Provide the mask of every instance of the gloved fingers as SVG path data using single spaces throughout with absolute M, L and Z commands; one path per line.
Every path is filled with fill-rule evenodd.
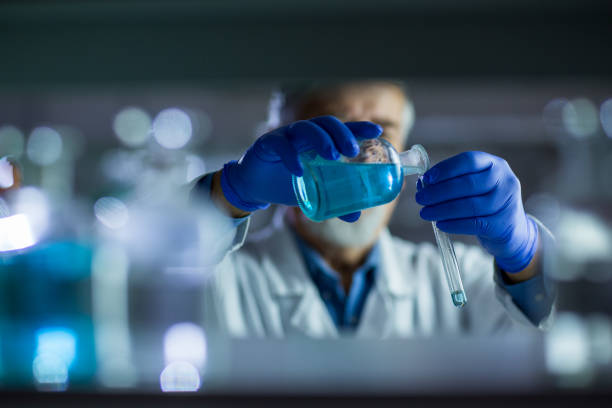
M 299 152 L 301 152 L 313 149 L 322 157 L 329 160 L 337 160 L 340 154 L 337 149 L 331 136 L 322 128 L 312 121 L 307 120 L 303 120 L 294 123 L 287 127 L 287 136 L 294 147 Z
M 268 148 L 274 152 L 289 171 L 294 175 L 299 177 L 303 175 L 303 167 L 299 159 L 297 151 L 287 138 L 281 136 L 276 138 L 273 143 L 268 143 Z
M 493 191 L 487 194 L 465 198 L 457 199 L 421 208 L 420 215 L 423 219 L 431 221 L 437 221 L 486 216 L 495 214 L 503 210 L 514 202 L 514 194 L 499 194 L 496 188 Z
M 375 138 L 379 136 L 383 133 L 383 128 L 379 125 L 375 123 L 368 121 L 356 121 L 352 122 L 346 122 L 344 123 L 351 131 L 356 138 L 363 139 L 371 139 Z
M 351 223 L 356 221 L 360 218 L 361 212 L 362 211 L 360 211 L 351 213 L 341 216 L 337 217 L 344 221 L 349 222 Z
M 492 166 L 494 162 L 504 160 L 488 153 L 475 151 L 471 151 L 461 153 L 438 163 L 429 169 L 424 175 L 424 181 L 425 185 L 433 184 L 456 177 L 467 174 L 479 172 L 483 171 Z
M 490 168 L 480 172 L 463 175 L 442 181 L 435 184 L 417 187 L 417 192 L 415 196 L 417 203 L 424 205 L 432 205 L 456 199 L 486 194 L 490 192 L 500 184 L 503 180 L 503 173 L 499 166 L 493 164 Z
M 347 126 L 338 119 L 332 116 L 322 116 L 310 120 L 324 129 L 331 137 L 338 151 L 343 155 L 349 157 L 353 157 L 357 155 L 359 151 L 359 147 L 355 136 Z

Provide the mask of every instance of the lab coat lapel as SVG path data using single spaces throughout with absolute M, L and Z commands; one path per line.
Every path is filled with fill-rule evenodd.
M 373 290 L 366 302 L 360 324 L 357 330 L 357 337 L 376 338 L 385 338 L 394 336 L 411 334 L 414 330 L 414 287 L 406 270 L 410 265 L 402 265 L 395 248 L 389 231 L 385 229 L 381 234 L 379 243 L 381 252 L 380 265 Z
M 338 332 L 320 296 L 307 271 L 301 254 L 289 227 L 283 225 L 272 235 L 270 243 L 270 261 L 266 267 L 271 270 L 269 274 L 271 287 L 271 291 L 278 306 L 286 336 L 297 335 L 306 335 L 312 337 L 338 337 Z

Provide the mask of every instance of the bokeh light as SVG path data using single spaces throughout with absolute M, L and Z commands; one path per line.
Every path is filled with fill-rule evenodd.
M 612 238 L 609 231 L 606 226 L 605 221 L 593 214 L 577 211 L 569 210 L 562 213 L 557 231 L 557 236 L 559 243 L 559 248 L 567 258 L 582 262 L 592 259 L 606 259 L 612 257 Z
M 37 383 L 43 385 L 55 385 L 59 389 L 63 389 L 66 385 L 68 381 L 69 368 L 75 360 L 77 344 L 77 339 L 76 334 L 72 330 L 62 327 L 48 327 L 37 330 L 36 337 L 36 350 L 32 366 L 34 377 Z
M 36 354 L 44 354 L 46 353 L 55 355 L 62 359 L 68 367 L 74 362 L 76 353 L 76 334 L 70 329 L 62 327 L 47 327 L 37 331 L 36 338 Z
M 142 178 L 142 174 L 146 171 L 145 154 L 142 150 L 128 151 L 124 149 L 117 149 L 106 152 L 102 157 L 100 161 L 101 170 L 104 176 L 110 181 L 128 184 L 135 184 Z
M 168 149 L 179 149 L 186 145 L 192 137 L 192 124 L 189 115 L 183 110 L 176 108 L 168 108 L 160 112 L 155 118 L 153 122 L 153 134 L 157 142 L 162 146 Z
M 2 157 L 4 158 L 0 158 L 0 189 L 7 189 L 13 186 L 14 182 L 15 182 L 14 177 L 14 172 L 13 165 L 9 162 L 7 157 Z
M 164 336 L 164 356 L 166 364 L 179 361 L 189 362 L 196 367 L 201 368 L 205 365 L 207 352 L 205 335 L 203 329 L 198 325 L 188 322 L 173 324 L 166 332 Z
M 28 186 L 17 190 L 13 198 L 13 212 L 16 214 L 23 214 L 26 216 L 32 231 L 33 237 L 38 242 L 49 228 L 50 216 L 50 208 L 48 199 L 44 192 L 37 188 Z
M 0 252 L 5 252 L 12 251 L 29 247 L 37 243 L 33 236 L 29 220 L 23 213 L 14 215 L 0 218 Z
M 135 107 L 127 107 L 120 111 L 115 117 L 113 121 L 113 129 L 119 140 L 127 146 L 134 147 L 142 145 L 149 139 L 151 130 L 152 123 L 151 118 L 147 112 L 142 109 Z
M 588 367 L 589 363 L 589 340 L 585 325 L 579 316 L 572 313 L 565 312 L 559 314 L 546 339 L 546 364 L 549 371 L 558 375 L 571 375 L 578 374 L 585 371 Z
M 127 206 L 119 199 L 112 197 L 102 197 L 95 202 L 94 207 L 94 212 L 97 220 L 107 227 L 113 229 L 121 228 L 127 224 L 129 217 Z
M 160 387 L 163 392 L 192 392 L 197 391 L 200 387 L 200 378 L 198 370 L 192 364 L 185 362 L 174 362 L 167 365 L 160 374 Z
M 59 357 L 53 354 L 40 354 L 35 357 L 32 367 L 34 378 L 38 384 L 48 385 L 50 384 L 57 385 L 63 388 L 68 381 L 68 368 L 65 362 Z
M 599 123 L 597 108 L 589 99 L 583 98 L 579 98 L 571 100 L 563 106 L 562 115 L 563 124 L 568 132 L 576 138 L 586 138 L 594 135 L 598 129 Z
M 18 158 L 22 155 L 24 150 L 25 140 L 23 133 L 17 128 L 9 125 L 4 126 L 0 127 L 0 156 L 10 156 Z
M 58 160 L 62 153 L 62 139 L 59 133 L 53 129 L 48 127 L 36 127 L 31 133 L 27 143 L 27 153 L 28 157 L 32 162 L 41 166 L 47 166 L 52 164 Z
M 608 137 L 612 138 L 612 97 L 603 102 L 600 108 L 600 119 L 602 127 L 605 133 Z

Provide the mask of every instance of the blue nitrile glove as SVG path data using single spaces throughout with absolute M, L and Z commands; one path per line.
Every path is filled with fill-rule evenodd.
M 437 221 L 438 228 L 449 233 L 476 235 L 484 248 L 494 256 L 499 267 L 507 272 L 517 272 L 523 270 L 529 264 L 537 249 L 538 231 L 534 221 L 526 216 L 522 203 L 520 183 L 505 160 L 487 153 L 474 151 L 465 152 L 445 160 L 435 165 L 424 174 L 423 183 L 417 182 L 416 202 L 425 206 L 419 213 L 424 220 Z
M 371 122 L 350 122 L 344 123 L 332 116 L 324 116 L 306 120 L 298 121 L 265 134 L 256 140 L 239 161 L 231 161 L 225 164 L 221 176 L 221 186 L 226 199 L 234 206 L 245 211 L 252 211 L 268 207 L 271 202 L 293 206 L 298 206 L 292 187 L 291 175 L 301 176 L 304 170 L 297 154 L 313 149 L 325 159 L 336 160 L 342 155 L 350 157 L 357 156 L 359 149 L 356 138 L 376 138 L 382 133 L 382 127 Z M 360 211 L 339 217 L 346 221 L 353 222 L 359 218 Z

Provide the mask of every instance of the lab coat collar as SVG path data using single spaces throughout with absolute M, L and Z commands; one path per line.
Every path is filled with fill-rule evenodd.
M 312 283 L 294 237 L 288 226 L 282 224 L 264 245 L 269 245 L 270 260 L 272 264 L 282 266 L 279 274 L 275 274 L 271 280 L 271 287 L 272 293 L 278 296 L 285 296 L 302 294 L 306 288 L 315 287 Z M 390 296 L 401 297 L 414 294 L 414 286 L 406 270 L 409 265 L 399 265 L 392 236 L 386 227 L 381 233 L 379 240 L 380 252 L 380 263 L 375 286 L 379 291 Z
M 277 303 L 285 324 L 286 335 L 305 334 L 311 337 L 338 337 L 338 331 L 306 269 L 304 262 L 291 231 L 288 226 L 282 225 L 261 244 L 265 245 L 270 258 L 263 261 L 270 263 L 270 268 L 276 271 L 268 275 L 271 292 Z
M 270 259 L 263 261 L 278 266 L 277 273 L 270 274 L 270 290 L 277 299 L 282 313 L 289 316 L 288 322 L 293 329 L 311 336 L 338 336 L 338 330 L 333 322 L 308 273 L 296 242 L 288 226 L 282 225 L 261 244 L 266 246 Z M 405 269 L 410 266 L 399 264 L 392 237 L 386 228 L 379 237 L 380 253 L 380 265 L 374 288 L 367 301 L 357 332 L 358 336 L 366 335 L 374 329 L 379 335 L 386 332 L 392 322 L 392 312 L 394 303 L 414 294 L 413 282 L 409 278 L 410 273 Z

